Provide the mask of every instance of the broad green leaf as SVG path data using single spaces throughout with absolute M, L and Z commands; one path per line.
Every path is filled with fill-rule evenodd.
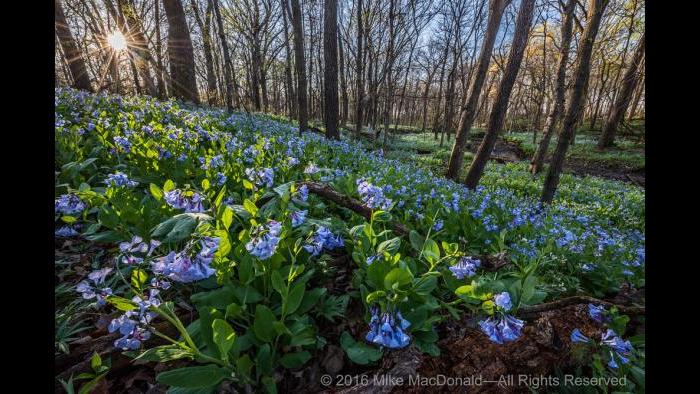
M 392 255 L 398 251 L 402 240 L 398 237 L 396 237 L 391 239 L 384 241 L 380 243 L 377 249 L 377 253 L 381 253 L 386 252 Z
M 345 351 L 349 358 L 356 364 L 365 365 L 378 360 L 382 357 L 382 351 L 375 347 L 370 346 L 361 342 L 356 342 L 348 332 L 344 331 L 341 336 L 340 340 L 341 346 Z
M 191 388 L 206 388 L 217 384 L 227 377 L 230 377 L 230 372 L 224 368 L 212 364 L 202 366 L 197 366 L 181 368 L 167 371 L 161 373 L 156 376 L 156 381 L 163 384 L 176 387 Z
M 161 188 L 156 185 L 150 182 L 149 189 L 153 197 L 160 201 L 161 200 L 163 199 L 164 194 Z
M 256 305 L 255 318 L 253 325 L 253 331 L 258 339 L 264 342 L 271 342 L 274 338 L 275 332 L 273 324 L 277 320 L 273 312 L 265 305 L 258 304 Z
M 290 291 L 287 301 L 287 309 L 286 311 L 288 315 L 292 314 L 298 309 L 301 304 L 305 290 L 305 283 L 300 281 L 295 282 Z
M 132 272 L 130 281 L 132 286 L 138 290 L 141 290 L 143 285 L 145 284 L 148 278 L 148 275 L 145 270 L 139 268 L 135 268 Z
M 307 351 L 300 351 L 302 352 L 288 353 L 281 357 L 280 362 L 285 368 L 292 369 L 297 368 L 301 366 L 305 363 L 311 358 L 311 354 Z
M 169 345 L 164 345 L 149 349 L 142 353 L 134 356 L 134 360 L 163 362 L 186 358 L 192 358 L 194 354 L 179 346 L 173 344 Z
M 219 349 L 223 359 L 226 360 L 228 359 L 228 353 L 233 345 L 236 337 L 236 335 L 233 329 L 225 320 L 219 319 L 215 319 L 212 324 L 213 334 L 213 339 Z
M 173 181 L 168 179 L 164 184 L 163 189 L 162 189 L 164 193 L 173 190 L 175 187 L 175 185 Z
M 395 285 L 398 288 L 404 287 L 412 282 L 413 278 L 412 274 L 408 270 L 404 268 L 394 268 L 388 273 L 384 279 L 384 285 L 387 290 L 392 290 Z
M 243 206 L 247 212 L 248 212 L 254 217 L 258 211 L 258 209 L 256 205 L 251 201 L 249 199 L 245 199 L 243 203 Z

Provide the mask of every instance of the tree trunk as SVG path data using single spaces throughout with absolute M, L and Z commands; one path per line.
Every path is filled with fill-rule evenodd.
M 465 94 L 459 121 L 455 140 L 448 164 L 446 173 L 446 177 L 453 180 L 457 178 L 460 169 L 463 161 L 464 151 L 470 130 L 476 117 L 477 107 L 482 89 L 487 73 L 492 51 L 499 28 L 500 22 L 505 8 L 510 2 L 510 0 L 491 0 L 489 7 L 489 15 L 487 23 L 487 29 L 473 80 L 469 90 L 469 95 Z
M 387 53 L 386 68 L 384 74 L 384 80 L 386 89 L 383 118 L 384 123 L 383 127 L 384 139 L 383 137 L 382 149 L 386 149 L 389 133 L 389 126 L 391 114 L 391 110 L 393 105 L 394 85 L 393 74 L 394 52 L 395 35 L 394 26 L 394 20 L 395 0 L 390 0 L 389 11 L 389 41 Z
M 338 101 L 338 56 L 337 45 L 338 41 L 337 26 L 337 0 L 324 0 L 324 17 L 324 104 L 326 137 L 330 139 L 340 139 L 338 127 L 338 114 L 339 110 Z
M 298 80 L 297 97 L 297 103 L 299 118 L 299 135 L 308 128 L 307 83 L 304 56 L 304 43 L 301 8 L 299 0 L 291 0 L 292 21 L 294 37 L 295 61 L 295 66 Z
M 162 52 L 161 45 L 162 39 L 161 41 L 160 14 L 160 7 L 159 9 L 160 0 L 156 0 L 155 3 L 154 13 L 155 13 L 155 31 L 156 36 L 155 40 L 156 54 L 156 64 L 157 68 L 156 72 L 157 90 L 158 97 L 162 99 L 166 98 L 167 94 L 165 81 L 163 77 L 164 69 Z
M 66 20 L 62 5 L 60 0 L 55 0 L 55 28 L 58 39 L 67 61 L 73 83 L 74 88 L 93 92 L 86 66 L 79 49 L 74 39 Z
M 441 63 L 442 63 L 439 82 L 439 86 L 436 105 L 438 105 L 434 113 L 433 125 L 432 127 L 434 135 L 434 139 L 437 140 L 439 131 L 438 126 L 440 118 L 441 110 L 440 112 L 441 105 L 444 77 L 446 68 L 447 58 L 449 52 L 449 48 L 451 37 L 447 37 L 449 38 L 445 44 L 445 50 L 443 55 L 441 59 Z
M 637 69 L 644 55 L 645 45 L 645 34 L 643 34 L 630 64 L 623 77 L 621 89 L 612 108 L 611 114 L 606 122 L 601 136 L 598 142 L 598 149 L 603 149 L 614 145 L 615 134 L 620 123 L 623 119 L 628 107 L 635 89 L 637 80 Z
M 148 48 L 148 43 L 143 31 L 143 25 L 139 17 L 136 13 L 136 9 L 133 0 L 129 1 L 125 0 L 118 0 L 118 5 L 128 24 L 129 33 L 127 37 L 128 48 L 137 56 L 134 60 L 135 66 L 142 81 L 149 95 L 156 97 L 158 93 L 151 75 L 149 65 L 152 61 L 151 54 Z
M 218 0 L 213 0 L 214 15 L 216 19 L 220 41 L 222 48 L 224 63 L 224 79 L 226 87 L 226 98 L 225 98 L 227 110 L 228 112 L 232 112 L 234 107 L 233 101 L 234 95 L 234 85 L 232 81 L 233 71 L 231 59 L 226 39 Z
M 346 69 L 344 52 L 343 49 L 342 41 L 338 33 L 338 40 L 339 66 L 340 82 L 342 98 L 342 107 L 340 125 L 344 127 L 346 123 L 348 116 L 349 102 L 348 94 L 347 79 L 345 69 Z
M 199 104 L 199 98 L 197 90 L 194 58 L 193 49 L 188 26 L 183 7 L 180 0 L 163 0 L 164 9 L 168 20 L 169 29 L 168 32 L 168 52 L 170 63 L 170 74 L 172 85 L 172 94 L 176 97 Z
M 469 168 L 465 182 L 467 188 L 474 189 L 478 183 L 503 125 L 510 95 L 518 73 L 528 39 L 528 35 L 533 15 L 535 0 L 522 0 L 516 23 L 515 30 L 508 60 L 490 116 L 486 133 L 472 163 Z
M 561 33 L 562 33 L 562 41 L 560 53 L 560 58 L 557 71 L 555 93 L 555 100 L 553 104 L 552 109 L 547 118 L 541 141 L 530 163 L 530 170 L 532 174 L 536 174 L 540 171 L 550 143 L 553 134 L 564 110 L 565 100 L 565 95 L 566 69 L 572 36 L 573 24 L 573 15 L 575 8 L 576 0 L 567 0 L 564 10 L 564 16 Z
M 288 15 L 289 13 L 287 0 L 282 0 L 282 8 L 284 40 L 285 54 L 286 58 L 285 65 L 285 79 L 287 88 L 285 96 L 288 108 L 288 117 L 292 118 L 296 118 L 295 102 L 296 100 L 294 85 L 291 72 L 292 66 L 292 57 L 289 42 Z
M 544 183 L 543 191 L 540 201 L 547 204 L 552 201 L 558 184 L 566 153 L 574 132 L 574 127 L 579 118 L 590 72 L 592 50 L 604 10 L 609 0 L 589 0 L 589 22 L 586 27 L 579 45 L 579 55 L 572 88 L 557 145 Z
M 194 12 L 195 18 L 202 35 L 203 45 L 203 49 L 205 57 L 207 85 L 207 99 L 209 105 L 213 105 L 216 101 L 216 77 L 214 73 L 213 58 L 212 54 L 211 41 L 210 26 L 212 15 L 212 0 L 207 0 L 207 7 L 205 13 L 205 18 L 203 21 L 200 15 L 196 0 L 191 0 L 191 4 Z
M 355 136 L 358 140 L 361 134 L 363 119 L 363 101 L 364 97 L 363 88 L 363 45 L 362 41 L 363 37 L 363 21 L 362 0 L 357 0 L 357 43 L 356 66 L 356 98 L 355 102 L 356 107 L 355 120 Z

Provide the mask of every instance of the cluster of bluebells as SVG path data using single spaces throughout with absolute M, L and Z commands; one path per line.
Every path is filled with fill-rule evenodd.
M 61 237 L 65 238 L 72 237 L 79 235 L 79 233 L 74 227 L 69 225 L 65 225 L 56 230 L 55 231 L 55 236 L 57 237 Z
M 105 298 L 113 294 L 112 289 L 109 287 L 105 286 L 106 277 L 114 270 L 112 268 L 106 267 L 92 272 L 88 276 L 88 280 L 84 280 L 78 283 L 76 287 L 76 291 L 82 294 L 83 299 L 96 299 L 97 305 L 102 307 L 105 303 Z
M 55 200 L 55 213 L 61 213 L 65 215 L 74 215 L 80 213 L 86 209 L 86 205 L 77 195 L 73 194 L 62 194 L 59 198 Z
M 295 191 L 294 196 L 296 198 L 297 198 L 305 203 L 308 199 L 308 186 L 306 185 L 302 185 L 299 189 Z
M 269 220 L 266 225 L 259 225 L 252 230 L 250 235 L 251 239 L 245 246 L 248 252 L 262 260 L 265 260 L 271 257 L 275 252 L 280 239 L 282 224 L 274 220 Z
M 168 192 L 164 193 L 164 198 L 167 204 L 176 209 L 183 209 L 187 212 L 199 213 L 204 212 L 203 203 L 202 205 L 203 198 L 200 194 L 192 191 L 183 191 L 179 189 L 175 189 Z
M 457 279 L 461 280 L 465 277 L 471 277 L 476 274 L 476 270 L 480 267 L 481 263 L 479 259 L 469 256 L 463 256 L 456 265 L 448 267 L 449 269 Z
M 107 186 L 120 187 L 124 186 L 125 187 L 134 187 L 138 185 L 138 182 L 129 179 L 127 175 L 121 172 L 115 172 L 117 173 L 107 175 L 109 176 L 104 181 Z
M 161 245 L 160 241 L 154 239 L 147 243 L 139 236 L 133 236 L 131 242 L 121 242 L 119 245 L 120 252 L 122 253 L 122 258 L 121 260 L 124 264 L 129 265 L 139 264 L 143 262 L 145 257 L 150 257 L 156 248 Z M 141 257 L 135 254 L 141 255 Z
M 344 247 L 344 239 L 339 235 L 334 235 L 329 229 L 324 226 L 319 226 L 306 245 L 303 248 L 313 256 L 317 256 L 324 250 L 332 250 L 338 248 Z
M 525 322 L 512 316 L 507 313 L 512 307 L 510 296 L 508 292 L 503 292 L 494 296 L 494 299 L 497 309 L 494 315 L 485 320 L 480 321 L 479 325 L 481 329 L 489 338 L 493 342 L 500 344 L 516 340 L 521 336 L 524 323 Z
M 154 273 L 164 276 L 176 282 L 188 283 L 208 278 L 216 272 L 210 265 L 219 246 L 219 238 L 206 237 L 200 241 L 201 249 L 194 257 L 190 257 L 188 248 L 178 253 L 172 251 L 167 255 L 157 259 L 152 264 L 152 269 Z
M 248 168 L 244 171 L 246 175 L 251 182 L 257 186 L 263 186 L 267 188 L 271 188 L 274 183 L 274 172 L 272 168 L 263 168 L 259 170 L 252 168 Z
M 293 211 L 290 216 L 291 216 L 292 226 L 294 228 L 298 227 L 306 221 L 306 217 L 308 213 L 308 210 L 299 210 L 297 211 Z
M 115 136 L 114 139 L 115 144 L 119 147 L 118 148 L 126 153 L 130 153 L 131 151 L 132 145 L 130 141 L 126 138 L 119 136 Z
M 630 361 L 630 357 L 633 351 L 633 348 L 629 340 L 623 340 L 611 329 L 607 329 L 601 336 L 600 346 L 605 346 L 609 356 L 608 366 L 612 369 L 618 369 L 619 367 L 618 361 L 623 364 L 628 364 Z M 582 334 L 580 330 L 577 328 L 572 331 L 570 338 L 572 343 L 589 344 L 593 343 L 592 339 Z
M 151 337 L 151 333 L 147 327 L 157 314 L 149 310 L 151 306 L 159 306 L 161 302 L 157 297 L 159 293 L 159 289 L 150 289 L 148 299 L 144 299 L 137 295 L 132 298 L 132 302 L 136 304 L 137 308 L 133 310 L 127 311 L 119 317 L 112 320 L 107 328 L 110 333 L 118 332 L 122 336 L 114 342 L 114 347 L 124 350 L 136 350 L 140 348 L 143 342 Z
M 211 157 L 208 162 L 207 159 L 201 156 L 199 159 L 201 166 L 202 169 L 217 168 L 218 168 L 224 165 L 224 160 L 222 155 L 218 155 Z
M 371 309 L 371 318 L 369 326 L 369 330 L 365 336 L 366 341 L 370 343 L 391 349 L 398 349 L 406 347 L 410 344 L 411 338 L 405 331 L 411 323 L 402 317 L 400 310 L 393 313 L 385 312 L 380 315 L 379 307 L 375 305 Z
M 382 188 L 376 186 L 371 184 L 367 181 L 362 179 L 357 179 L 357 190 L 364 204 L 371 209 L 377 209 L 388 210 L 391 206 L 392 200 L 386 197 Z

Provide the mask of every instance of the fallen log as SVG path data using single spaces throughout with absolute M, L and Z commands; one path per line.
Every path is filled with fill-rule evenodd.
M 584 304 L 589 304 L 601 305 L 608 308 L 613 307 L 617 308 L 620 313 L 631 315 L 641 315 L 645 314 L 645 306 L 631 306 L 621 305 L 588 296 L 573 296 L 546 303 L 530 306 L 526 306 L 519 308 L 517 315 L 520 317 L 527 317 L 544 312 L 560 309 L 573 305 Z

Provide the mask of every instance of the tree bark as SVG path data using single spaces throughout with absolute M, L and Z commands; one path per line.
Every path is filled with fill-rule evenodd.
M 490 116 L 486 133 L 466 176 L 465 183 L 467 188 L 474 189 L 478 183 L 503 125 L 510 95 L 522 61 L 525 48 L 527 44 L 529 31 L 533 16 L 535 0 L 522 0 L 518 14 L 511 48 L 508 60 Z
M 645 34 L 643 34 L 630 64 L 624 75 L 622 82 L 622 86 L 613 106 L 611 114 L 606 122 L 601 136 L 598 142 L 598 149 L 603 149 L 614 145 L 615 134 L 620 123 L 623 119 L 628 107 L 635 89 L 638 79 L 636 74 L 639 65 L 644 55 L 645 47 Z
M 566 153 L 574 132 L 574 127 L 578 120 L 582 109 L 583 100 L 589 79 L 592 50 L 601 21 L 604 10 L 609 0 L 589 0 L 589 22 L 585 29 L 582 39 L 579 44 L 579 55 L 572 88 L 566 113 L 564 117 L 561 131 L 558 140 L 544 184 L 543 191 L 540 201 L 544 203 L 550 203 L 553 199 L 558 184 Z
M 202 20 L 196 0 L 191 0 L 191 3 L 195 17 L 197 23 L 202 35 L 203 45 L 203 51 L 205 56 L 207 87 L 207 96 L 208 104 L 213 106 L 216 101 L 216 77 L 214 73 L 213 58 L 211 44 L 210 24 L 212 16 L 212 0 L 207 0 L 207 7 L 205 13 L 205 19 Z
M 356 66 L 356 98 L 355 102 L 356 107 L 355 120 L 355 137 L 359 140 L 362 131 L 363 115 L 363 102 L 364 96 L 363 89 L 364 85 L 363 78 L 363 19 L 362 0 L 357 0 L 357 43 Z
M 289 12 L 287 0 L 282 0 L 283 27 L 284 37 L 285 57 L 286 55 L 285 64 L 285 79 L 287 87 L 285 97 L 287 102 L 288 110 L 287 115 L 291 118 L 296 117 L 295 104 L 294 105 L 296 99 L 294 86 L 291 72 L 292 66 L 291 51 L 289 43 L 289 34 L 287 17 Z
M 326 137 L 330 139 L 340 139 L 338 127 L 338 114 L 339 110 L 338 99 L 338 56 L 337 45 L 338 41 L 337 26 L 337 0 L 324 0 L 324 17 L 324 104 Z
M 168 20 L 169 29 L 168 32 L 168 52 L 170 63 L 170 74 L 172 86 L 172 94 L 177 97 L 186 100 L 199 104 L 199 96 L 197 90 L 194 57 L 192 44 L 189 29 L 182 4 L 179 0 L 163 0 L 164 9 Z
M 152 78 L 149 65 L 152 61 L 151 54 L 148 48 L 148 44 L 143 29 L 143 25 L 139 17 L 136 13 L 136 9 L 133 0 L 129 1 L 125 0 L 118 0 L 118 5 L 125 19 L 128 26 L 127 42 L 129 50 L 137 56 L 133 60 L 139 75 L 149 95 L 154 97 L 158 94 L 157 89 Z
M 342 109 L 340 119 L 340 125 L 344 127 L 346 123 L 348 116 L 349 102 L 347 82 L 346 71 L 345 59 L 342 40 L 341 39 L 340 34 L 338 34 L 338 40 L 339 65 L 340 83 L 342 98 Z
M 301 9 L 299 0 L 291 0 L 292 22 L 294 35 L 295 65 L 298 80 L 297 97 L 297 105 L 299 117 L 299 136 L 308 128 L 307 83 L 304 56 L 304 41 Z
M 218 0 L 213 0 L 214 15 L 216 19 L 220 41 L 222 48 L 224 63 L 224 79 L 226 87 L 226 93 L 225 98 L 227 110 L 228 112 L 232 112 L 234 107 L 233 98 L 234 100 L 234 85 L 232 80 L 233 70 L 231 59 L 228 46 L 226 39 Z
M 576 0 L 568 0 L 563 10 L 564 16 L 561 32 L 562 36 L 562 41 L 560 53 L 560 58 L 557 71 L 555 93 L 555 100 L 552 109 L 547 118 L 542 137 L 537 149 L 530 162 L 530 170 L 533 174 L 537 174 L 541 169 L 545 157 L 553 134 L 564 110 L 565 102 L 565 95 L 566 69 L 572 37 L 573 23 L 573 15 L 576 4 Z
M 491 0 L 489 7 L 489 17 L 487 23 L 487 29 L 473 80 L 469 90 L 469 94 L 464 96 L 464 100 L 461 111 L 455 140 L 448 164 L 446 173 L 446 177 L 453 180 L 457 178 L 460 169 L 463 161 L 464 151 L 470 130 L 476 117 L 478 102 L 487 73 L 492 51 L 499 28 L 500 22 L 505 8 L 510 2 L 510 0 Z
M 159 5 L 161 0 L 156 0 L 154 8 L 155 18 L 155 30 L 156 64 L 157 68 L 156 73 L 156 78 L 158 91 L 157 92 L 159 98 L 164 99 L 167 95 L 167 91 L 165 81 L 163 77 L 164 70 L 163 61 L 162 51 L 161 46 L 161 32 L 160 21 L 161 17 Z
M 58 39 L 67 61 L 73 83 L 73 87 L 91 92 L 93 91 L 85 63 L 66 20 L 61 1 L 55 0 L 55 28 Z

